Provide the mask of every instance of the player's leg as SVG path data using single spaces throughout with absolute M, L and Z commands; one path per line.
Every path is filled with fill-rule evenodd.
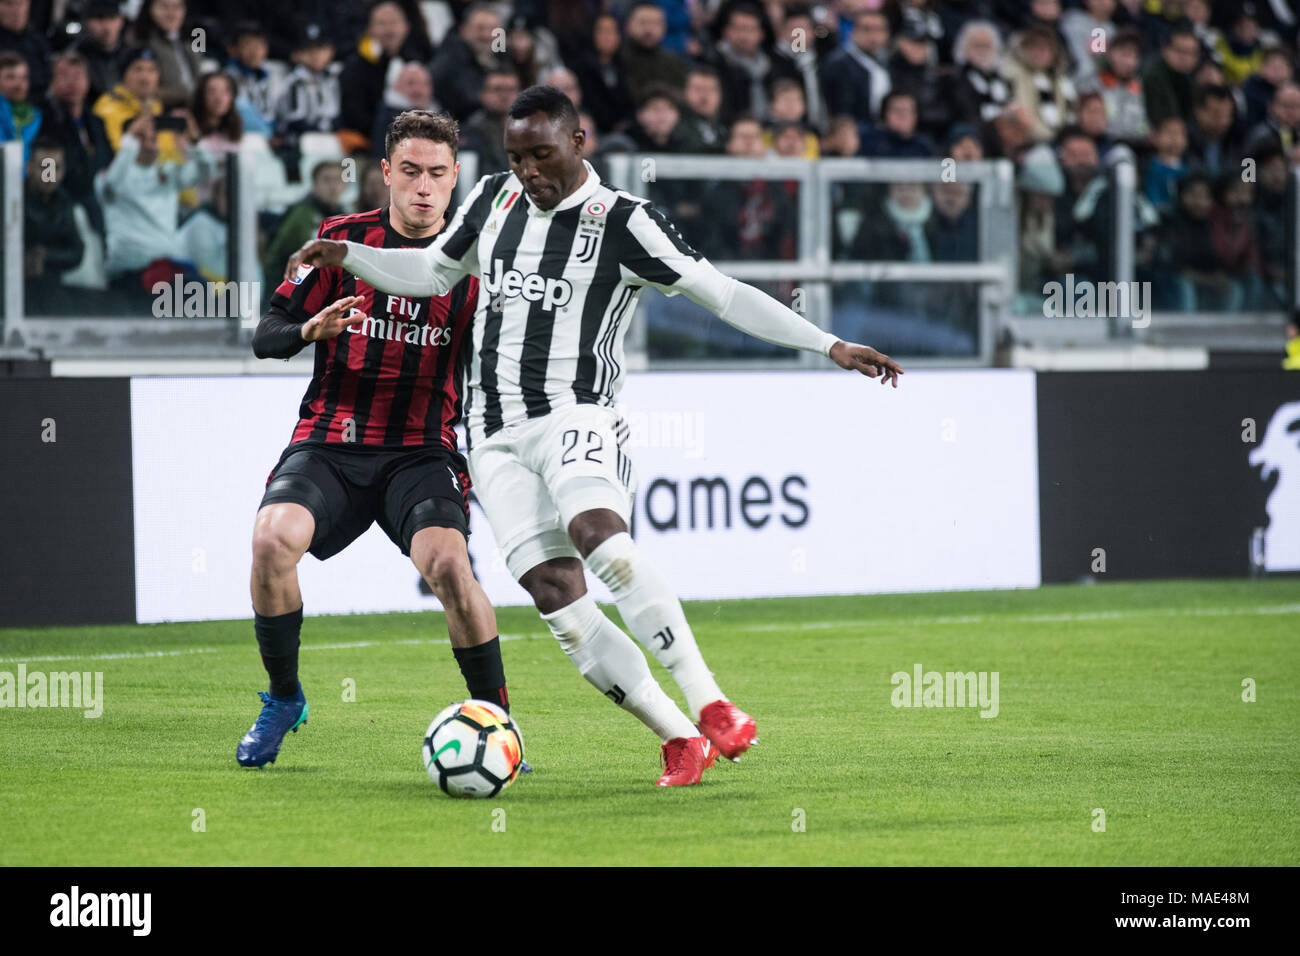
M 726 699 L 704 660 L 675 591 L 660 570 L 645 557 L 628 532 L 632 501 L 632 468 L 619 443 L 619 420 L 614 410 L 594 406 L 579 406 L 554 414 L 544 466 L 549 487 L 563 526 L 589 569 L 608 587 L 630 632 L 670 672 L 686 697 L 688 707 L 704 734 L 727 758 L 736 760 L 755 740 L 755 722 Z
M 509 442 L 490 441 L 472 451 L 470 461 L 479 499 L 512 574 L 528 592 L 563 650 L 586 680 L 623 709 L 630 712 L 661 738 L 667 769 L 659 785 L 673 785 L 698 782 L 706 752 L 697 730 L 656 682 L 641 651 L 629 637 L 602 613 L 587 591 L 581 564 L 561 526 L 541 477 L 520 462 Z
M 509 711 L 509 701 L 494 610 L 472 572 L 467 545 L 469 480 L 463 458 L 447 449 L 435 448 L 408 452 L 386 467 L 381 484 L 380 525 L 412 562 L 443 606 L 453 653 L 471 697 L 496 703 Z
M 371 523 L 371 515 L 342 476 L 329 463 L 327 453 L 315 448 L 290 446 L 272 473 L 255 521 L 251 581 L 255 631 L 264 668 L 270 681 L 268 691 L 258 693 L 263 705 L 256 722 L 238 743 L 237 760 L 242 766 L 259 767 L 275 761 L 285 735 L 308 721 L 308 706 L 298 678 L 298 658 L 303 609 L 296 568 L 303 554 L 309 550 L 322 560 L 341 550 Z

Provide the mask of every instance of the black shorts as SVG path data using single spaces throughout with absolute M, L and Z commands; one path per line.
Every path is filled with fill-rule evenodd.
M 463 456 L 439 445 L 405 450 L 298 442 L 287 447 L 272 471 L 260 506 L 290 501 L 308 508 L 315 520 L 315 529 L 309 552 L 322 560 L 339 553 L 377 521 L 389 538 L 408 556 L 413 535 L 427 526 L 455 528 L 468 538 L 468 496 L 471 484 Z

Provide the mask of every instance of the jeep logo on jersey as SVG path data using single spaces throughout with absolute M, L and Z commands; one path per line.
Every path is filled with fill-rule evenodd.
M 521 297 L 530 302 L 541 302 L 544 311 L 551 311 L 568 303 L 572 297 L 572 285 L 562 278 L 546 277 L 536 273 L 525 274 L 516 269 L 504 270 L 503 260 L 495 259 L 490 270 L 482 275 L 482 288 L 493 296 L 499 294 L 505 298 Z

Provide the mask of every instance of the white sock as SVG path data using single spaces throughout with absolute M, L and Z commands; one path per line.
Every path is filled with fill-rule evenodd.
M 685 695 L 693 719 L 698 719 L 699 712 L 706 704 L 725 698 L 704 661 L 678 599 L 668 581 L 642 553 L 628 533 L 613 534 L 586 558 L 586 565 L 610 590 L 629 630 L 673 676 Z
M 617 704 L 634 715 L 666 742 L 674 738 L 699 736 L 699 731 L 656 682 L 641 651 L 627 635 L 603 614 L 589 594 L 559 610 L 542 616 L 566 653 L 586 679 Z

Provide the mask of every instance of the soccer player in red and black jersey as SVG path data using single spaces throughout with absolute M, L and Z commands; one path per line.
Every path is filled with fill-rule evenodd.
M 238 744 L 238 763 L 258 767 L 275 760 L 285 734 L 307 721 L 308 707 L 298 679 L 298 650 L 303 608 L 296 567 L 306 551 L 323 560 L 341 551 L 376 522 L 413 563 L 444 607 L 453 651 L 472 697 L 509 706 L 493 608 L 472 573 L 467 549 L 469 477 L 453 430 L 461 415 L 463 358 L 477 301 L 478 279 L 468 276 L 443 296 L 411 298 L 383 294 L 340 268 L 303 268 L 277 289 L 252 341 L 258 358 L 288 358 L 315 342 L 315 369 L 289 443 L 270 475 L 254 528 L 251 590 L 259 650 L 271 683 L 256 723 Z M 450 117 L 414 110 L 399 115 L 388 129 L 382 167 L 391 202 L 381 209 L 325 220 L 317 236 L 389 248 L 427 246 L 444 227 L 457 175 L 458 127 Z

